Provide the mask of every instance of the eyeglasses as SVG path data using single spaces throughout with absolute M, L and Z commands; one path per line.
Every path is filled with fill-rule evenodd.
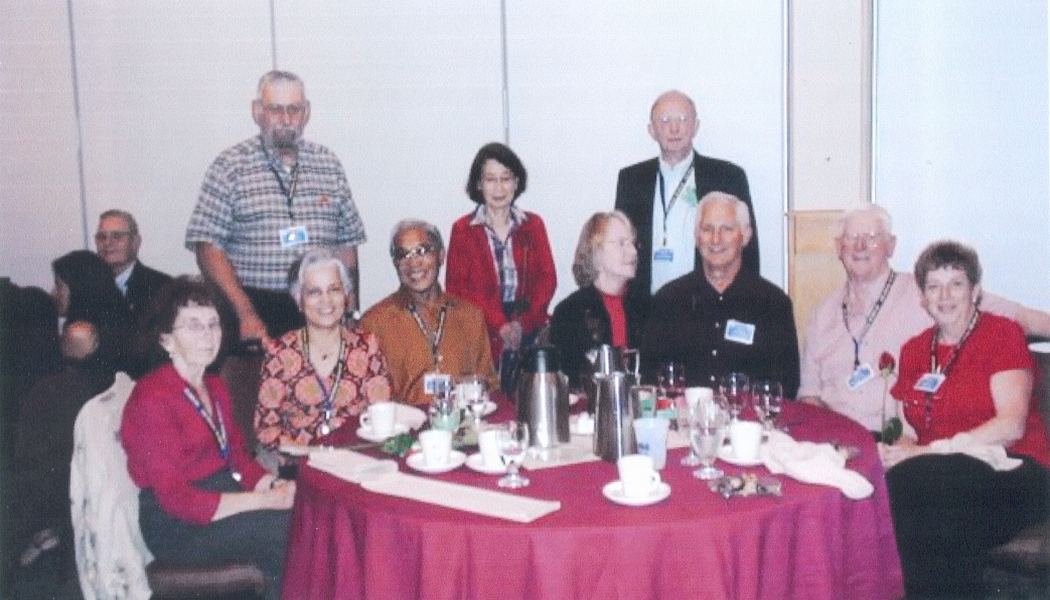
M 279 116 L 283 114 L 293 118 L 299 117 L 305 113 L 306 108 L 306 104 L 291 104 L 287 105 L 271 104 L 263 105 L 263 110 L 272 115 Z
M 100 231 L 95 234 L 95 242 L 101 243 L 109 240 L 120 241 L 126 239 L 131 236 L 131 231 Z
M 685 125 L 692 122 L 696 119 L 695 115 L 687 114 L 666 114 L 654 117 L 654 121 L 659 124 L 665 126 L 673 123 L 681 125 Z
M 185 329 L 196 335 L 202 334 L 206 332 L 212 334 L 219 334 L 222 330 L 221 324 L 218 320 L 214 321 L 210 321 L 206 323 L 195 319 L 193 319 L 183 323 L 174 325 L 172 329 Z
M 395 262 L 399 263 L 412 258 L 419 257 L 432 253 L 436 250 L 434 247 L 428 244 L 421 244 L 409 249 L 398 248 L 395 252 L 394 257 Z
M 850 246 L 856 245 L 858 241 L 863 242 L 863 246 L 875 248 L 879 246 L 883 243 L 884 237 L 882 233 L 874 232 L 862 233 L 843 234 L 839 239 L 842 244 Z

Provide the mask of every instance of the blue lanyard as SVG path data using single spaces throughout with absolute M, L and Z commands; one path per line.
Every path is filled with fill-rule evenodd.
M 228 465 L 234 480 L 240 482 L 241 474 L 235 470 L 230 460 L 231 454 L 228 438 L 220 410 L 214 402 L 212 402 L 214 419 L 208 413 L 202 401 L 194 390 L 187 386 L 184 390 L 184 395 L 204 421 L 213 435 L 218 446 L 221 457 Z

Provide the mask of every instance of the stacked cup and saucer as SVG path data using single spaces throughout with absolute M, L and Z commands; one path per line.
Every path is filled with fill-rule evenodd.
M 380 443 L 394 436 L 409 432 L 409 424 L 397 421 L 398 409 L 397 403 L 389 401 L 371 403 L 360 418 L 360 425 L 356 432 L 358 437 L 370 442 Z
M 406 465 L 417 471 L 430 474 L 437 474 L 449 472 L 462 466 L 467 459 L 463 452 L 452 449 L 452 431 L 445 429 L 432 428 L 419 433 L 419 443 L 421 451 L 410 454 L 406 460 Z
M 671 488 L 667 483 L 662 481 L 651 457 L 643 454 L 624 455 L 618 459 L 617 464 L 619 479 L 605 485 L 602 490 L 604 496 L 609 500 L 615 503 L 628 506 L 644 506 L 661 502 L 670 496 Z

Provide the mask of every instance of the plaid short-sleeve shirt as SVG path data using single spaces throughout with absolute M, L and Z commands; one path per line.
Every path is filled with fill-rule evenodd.
M 197 242 L 209 242 L 222 249 L 231 262 L 242 285 L 271 290 L 286 290 L 288 270 L 293 262 L 307 250 L 322 247 L 356 246 L 366 241 L 364 227 L 357 210 L 342 166 L 335 154 L 321 145 L 306 141 L 300 142 L 297 161 L 298 175 L 291 204 L 284 190 L 291 189 L 291 174 L 265 153 L 260 136 L 256 136 L 227 149 L 219 155 L 206 172 L 198 201 L 187 227 L 185 242 L 187 249 L 194 250 Z M 297 226 L 306 227 L 308 243 L 284 248 L 280 241 L 280 230 Z

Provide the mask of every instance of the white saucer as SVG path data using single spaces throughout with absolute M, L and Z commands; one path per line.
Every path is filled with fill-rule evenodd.
M 723 461 L 730 464 L 743 467 L 747 467 L 760 466 L 764 464 L 761 458 L 761 451 L 759 457 L 753 460 L 746 460 L 738 459 L 734 453 L 731 445 L 725 445 L 720 447 L 718 453 L 718 458 Z
M 425 464 L 422 452 L 410 454 L 406 460 L 406 464 L 411 468 L 421 472 L 433 474 L 443 473 L 451 471 L 463 465 L 466 460 L 466 456 L 463 452 L 452 450 L 450 453 L 449 462 L 443 465 L 435 466 Z
M 485 402 L 484 408 L 482 412 L 482 417 L 487 416 L 495 412 L 498 408 L 497 403 L 491 400 Z M 466 412 L 468 416 L 472 414 L 469 407 L 465 405 L 461 406 Z
M 394 436 L 408 432 L 410 428 L 408 424 L 398 422 L 394 424 L 393 432 L 389 435 L 384 436 L 375 434 L 371 427 L 362 426 L 357 429 L 356 433 L 358 437 L 370 442 L 382 442 Z
M 485 474 L 504 474 L 508 471 L 505 466 L 501 465 L 490 467 L 486 465 L 481 454 L 479 453 L 474 453 L 467 457 L 466 462 L 467 467 L 477 472 Z
M 397 402 L 395 419 L 397 424 L 404 425 L 413 430 L 418 429 L 424 425 L 427 421 L 427 415 L 424 411 L 417 407 Z
M 615 480 L 605 485 L 602 490 L 603 495 L 609 500 L 615 503 L 628 506 L 644 506 L 654 504 L 664 500 L 670 496 L 671 490 L 669 484 L 661 481 L 648 496 L 637 498 L 630 498 L 624 495 L 621 480 Z

